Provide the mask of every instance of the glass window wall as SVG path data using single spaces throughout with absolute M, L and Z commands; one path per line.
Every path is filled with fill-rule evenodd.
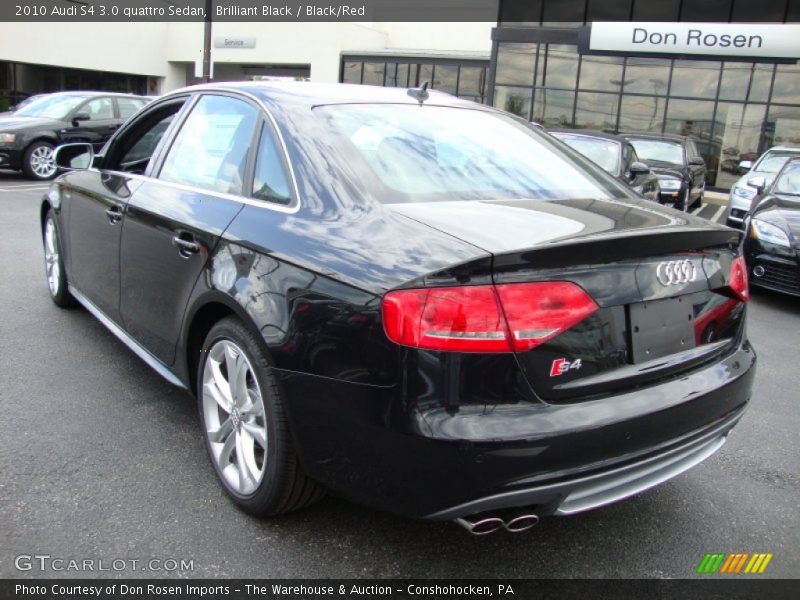
M 621 132 L 645 132 L 690 135 L 696 140 L 698 150 L 709 166 L 707 183 L 725 188 L 737 177 L 739 161 L 758 156 L 774 144 L 800 145 L 800 65 L 639 57 L 580 56 L 575 45 L 535 43 L 502 43 L 503 52 L 498 52 L 497 74 L 505 73 L 503 82 L 499 78 L 494 87 L 494 106 L 552 127 L 569 127 Z M 513 64 L 503 66 L 503 56 Z M 534 84 L 528 83 L 532 72 Z

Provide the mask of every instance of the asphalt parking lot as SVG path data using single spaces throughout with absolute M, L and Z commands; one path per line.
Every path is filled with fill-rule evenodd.
M 122 570 L 94 574 L 106 576 L 261 577 L 500 577 L 610 577 L 615 578 L 692 577 L 705 552 L 770 552 L 775 555 L 763 577 L 800 577 L 800 413 L 798 409 L 800 300 L 756 290 L 750 305 L 748 332 L 760 358 L 751 409 L 719 452 L 703 464 L 667 484 L 619 504 L 571 518 L 547 518 L 525 535 L 496 534 L 476 539 L 452 524 L 414 521 L 380 513 L 331 497 L 313 508 L 272 520 L 256 520 L 237 510 L 223 495 L 206 457 L 193 400 L 164 381 L 84 310 L 59 311 L 51 302 L 46 289 L 37 214 L 44 186 L 0 173 L 0 251 L 4 284 L 0 288 L 0 337 L 3 347 L 0 401 L 0 577 L 85 576 L 93 573 L 20 571 L 14 566 L 17 555 L 43 554 L 67 559 L 192 560 L 194 569 L 153 572 L 127 566 Z M 723 220 L 724 207 L 710 203 L 699 210 L 699 215 Z

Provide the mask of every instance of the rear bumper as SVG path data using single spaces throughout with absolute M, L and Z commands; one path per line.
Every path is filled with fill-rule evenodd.
M 536 512 L 540 517 L 548 514 L 565 515 L 576 514 L 611 504 L 656 486 L 686 471 L 712 455 L 725 443 L 728 433 L 738 421 L 746 409 L 746 405 L 712 425 L 665 450 L 627 464 L 597 471 L 591 474 L 552 483 L 527 487 L 482 498 L 428 516 L 432 520 L 445 520 L 500 509 L 527 506 L 536 507 Z
M 537 515 L 575 513 L 618 500 L 664 481 L 693 466 L 715 451 L 744 412 L 750 397 L 756 359 L 750 344 L 744 342 L 725 356 L 693 371 L 653 385 L 589 401 L 555 405 L 538 402 L 451 406 L 429 397 L 404 397 L 403 386 L 377 387 L 276 370 L 288 399 L 289 417 L 300 460 L 306 473 L 337 494 L 376 508 L 408 516 L 447 519 L 493 509 L 536 506 Z

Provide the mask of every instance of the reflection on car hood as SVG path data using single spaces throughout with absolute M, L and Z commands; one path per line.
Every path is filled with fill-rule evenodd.
M 51 126 L 57 126 L 60 121 L 50 119 L 34 117 L 18 116 L 12 115 L 0 118 L 0 132 L 12 132 L 18 130 Z
M 708 225 L 691 216 L 666 209 L 647 201 L 625 200 L 574 199 L 555 201 L 535 200 L 465 201 L 414 203 L 385 205 L 386 209 L 403 215 L 493 253 L 499 253 L 539 246 L 569 239 L 576 239 L 611 233 L 618 234 L 636 230 L 662 228 L 674 225 Z

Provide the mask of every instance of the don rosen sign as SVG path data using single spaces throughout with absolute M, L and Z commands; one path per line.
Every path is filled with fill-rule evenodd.
M 581 50 L 588 53 L 661 54 L 724 56 L 771 59 L 800 59 L 800 25 L 784 24 L 634 22 L 595 22 L 582 37 Z

